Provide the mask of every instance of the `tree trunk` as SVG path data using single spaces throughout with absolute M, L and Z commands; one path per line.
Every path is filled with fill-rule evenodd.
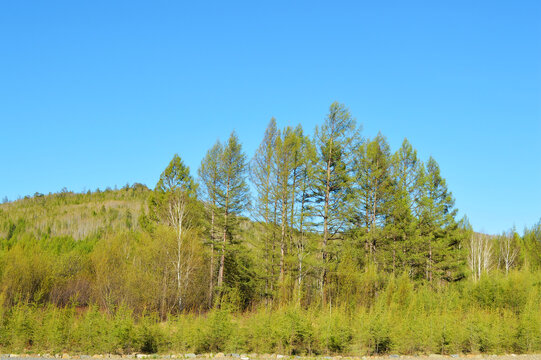
M 229 200 L 229 195 L 230 179 L 228 179 L 227 184 L 226 193 L 226 197 L 224 211 L 224 219 L 223 234 L 223 238 L 221 252 L 219 272 L 218 279 L 218 286 L 220 290 L 221 296 L 223 293 L 223 287 L 222 289 L 223 283 L 224 274 L 225 260 L 225 254 L 227 239 L 228 222 Z
M 284 279 L 285 275 L 285 266 L 286 244 L 286 234 L 287 212 L 287 206 L 285 193 L 282 197 L 282 211 L 281 238 L 280 249 L 281 253 L 280 254 L 280 283 L 282 283 Z
M 321 292 L 322 302 L 325 303 L 325 292 L 327 269 L 327 253 L 326 249 L 329 235 L 328 223 L 329 213 L 330 191 L 331 165 L 333 139 L 331 136 L 327 162 L 326 175 L 325 189 L 324 212 L 324 228 L 322 253 L 322 257 L 323 267 L 321 277 Z

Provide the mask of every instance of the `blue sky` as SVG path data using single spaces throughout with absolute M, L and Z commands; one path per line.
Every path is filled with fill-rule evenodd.
M 271 116 L 275 116 L 280 126 L 301 124 L 308 132 L 321 123 L 332 100 L 346 104 L 363 128 L 364 137 L 373 137 L 381 130 L 395 150 L 406 136 L 424 160 L 432 156 L 438 161 L 461 214 L 467 214 L 476 230 L 496 234 L 515 225 L 519 230 L 540 220 L 541 212 L 541 1 L 416 1 L 332 2 L 254 1 L 246 2 L 114 1 L 13 1 L 0 3 L 0 196 L 12 199 L 37 192 L 55 192 L 65 187 L 74 191 L 141 182 L 152 187 L 175 152 L 180 154 L 194 174 L 205 152 L 218 138 L 225 139 L 234 128 L 251 157 Z

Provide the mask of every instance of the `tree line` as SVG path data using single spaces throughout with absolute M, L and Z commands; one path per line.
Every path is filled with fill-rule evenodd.
M 208 307 L 216 306 L 226 296 L 235 296 L 246 306 L 253 303 L 282 304 L 293 302 L 305 305 L 330 303 L 352 298 L 351 292 L 359 291 L 355 274 L 371 269 L 378 273 L 398 275 L 405 273 L 412 280 L 439 286 L 463 280 L 470 272 L 477 279 L 490 269 L 481 266 L 473 260 L 474 244 L 480 241 L 465 218 L 457 221 L 453 197 L 436 161 L 431 156 L 426 162 L 421 160 L 412 145 L 405 139 L 398 151 L 392 152 L 386 138 L 380 134 L 373 138 L 364 138 L 346 106 L 335 102 L 331 105 L 322 125 L 317 127 L 312 135 L 306 134 L 301 126 L 278 129 L 275 118 L 271 119 L 255 154 L 250 157 L 244 153 L 240 142 L 234 131 L 224 143 L 217 141 L 207 152 L 194 178 L 179 156 L 175 156 L 163 173 L 149 201 L 149 214 L 140 219 L 149 233 L 157 223 L 175 229 L 177 240 L 175 267 L 180 311 L 182 291 L 190 291 L 189 278 L 194 270 L 189 260 L 181 258 L 187 232 L 195 235 L 206 250 Z M 518 247 L 518 242 L 508 242 L 507 272 Z
M 322 125 L 316 128 L 312 136 L 305 134 L 301 126 L 278 129 L 275 119 L 271 119 L 260 145 L 251 160 L 245 155 L 235 133 L 224 143 L 218 142 L 207 152 L 198 171 L 199 192 L 192 192 L 194 181 L 177 154 L 162 175 L 154 192 L 171 198 L 162 203 L 151 200 L 153 215 L 176 206 L 183 199 L 199 197 L 205 207 L 200 222 L 210 252 L 209 281 L 209 303 L 213 303 L 213 296 L 222 296 L 225 286 L 234 287 L 232 280 L 237 274 L 228 268 L 226 258 L 233 262 L 240 246 L 252 248 L 258 259 L 253 270 L 260 281 L 256 296 L 265 301 L 327 302 L 338 296 L 341 279 L 337 275 L 343 266 L 360 269 L 370 266 L 387 273 L 399 273 L 406 271 L 411 278 L 433 282 L 452 282 L 464 278 L 461 244 L 464 234 L 455 218 L 454 200 L 435 160 L 431 158 L 425 163 L 419 159 L 411 144 L 405 139 L 399 151 L 392 153 L 386 139 L 380 133 L 374 139 L 364 139 L 348 109 L 343 104 L 332 103 Z M 176 211 L 176 220 L 160 215 L 154 218 L 180 229 L 184 226 L 193 226 L 197 220 L 181 220 L 190 210 L 184 206 L 182 211 Z M 239 232 L 243 217 L 249 217 L 255 221 L 250 239 L 242 238 Z M 256 191 L 251 202 L 250 185 Z M 175 186 L 162 187 L 164 181 Z

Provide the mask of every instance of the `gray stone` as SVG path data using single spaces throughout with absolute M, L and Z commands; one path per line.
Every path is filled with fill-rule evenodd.
M 196 356 L 196 355 L 192 353 L 188 353 L 183 356 L 186 358 L 195 358 Z

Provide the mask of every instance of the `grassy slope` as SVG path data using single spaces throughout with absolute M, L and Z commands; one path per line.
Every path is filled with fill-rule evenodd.
M 78 194 L 68 192 L 30 197 L 0 205 L 0 238 L 11 238 L 15 232 L 30 232 L 39 237 L 43 235 L 56 236 L 70 236 L 77 240 L 95 236 L 105 232 L 119 232 L 125 230 L 138 230 L 137 220 L 148 196 L 148 189 L 142 185 L 137 185 L 132 187 L 126 187 L 120 190 L 108 190 L 101 192 Z

